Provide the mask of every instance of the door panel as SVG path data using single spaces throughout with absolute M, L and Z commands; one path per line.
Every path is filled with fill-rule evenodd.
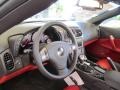
M 106 38 L 110 36 L 111 35 L 112 35 L 116 38 L 120 38 L 120 28 L 115 29 L 115 28 L 102 27 L 100 27 L 100 37 L 102 38 Z
M 108 57 L 110 57 L 115 61 L 120 63 L 120 39 L 116 39 L 114 40 L 115 42 L 116 48 L 114 48 L 109 38 L 103 38 L 105 39 L 100 39 L 91 44 L 87 45 L 86 47 L 86 51 L 88 54 L 93 56 L 94 57 L 101 59 Z
M 118 15 L 116 16 L 111 18 L 104 21 L 100 24 L 100 37 L 103 38 L 110 37 L 108 36 L 112 35 L 116 38 L 120 38 L 120 15 Z

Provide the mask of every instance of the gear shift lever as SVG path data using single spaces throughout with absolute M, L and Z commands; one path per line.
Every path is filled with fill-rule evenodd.
M 109 57 L 107 57 L 107 59 L 109 63 L 115 71 L 119 71 L 118 70 L 115 64 L 111 58 Z

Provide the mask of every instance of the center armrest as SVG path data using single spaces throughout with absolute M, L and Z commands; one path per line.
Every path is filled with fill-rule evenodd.
M 106 82 L 106 83 L 114 88 L 119 90 L 120 88 L 120 72 L 114 71 L 108 71 L 104 74 L 104 78 Z

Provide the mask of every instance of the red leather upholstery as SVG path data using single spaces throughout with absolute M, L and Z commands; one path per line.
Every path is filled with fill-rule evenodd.
M 120 39 L 116 39 L 118 38 L 114 39 L 114 41 L 113 41 L 108 38 L 102 38 L 100 39 L 99 39 L 96 41 L 85 46 L 86 48 L 86 52 L 89 52 L 87 53 L 94 57 L 101 58 L 111 57 L 112 60 L 116 62 L 120 63 Z
M 112 68 L 108 61 L 106 60 L 108 59 L 102 59 L 98 61 L 97 64 L 103 68 L 107 70 L 112 70 Z
M 80 87 L 75 85 L 71 86 L 69 86 L 63 89 L 66 90 L 80 90 Z

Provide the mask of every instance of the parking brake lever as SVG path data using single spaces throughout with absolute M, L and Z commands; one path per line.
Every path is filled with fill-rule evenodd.
M 109 63 L 112 67 L 113 70 L 118 71 L 118 70 L 115 64 L 111 58 L 109 57 L 107 57 L 107 59 Z

